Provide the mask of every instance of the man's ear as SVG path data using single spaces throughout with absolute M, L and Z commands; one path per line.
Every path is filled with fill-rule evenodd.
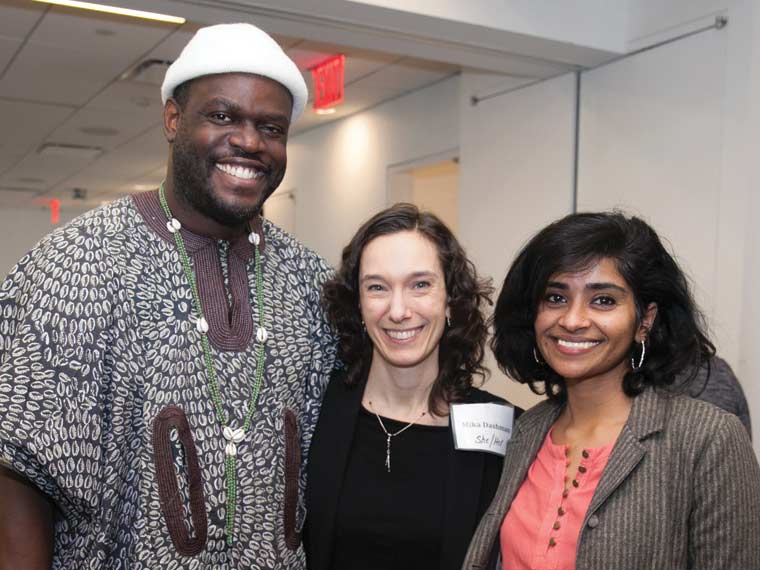
M 658 308 L 656 303 L 652 302 L 648 306 L 645 311 L 643 318 L 642 318 L 636 333 L 635 338 L 636 342 L 640 342 L 648 337 L 657 315 Z
M 174 143 L 180 120 L 182 111 L 178 103 L 173 98 L 169 98 L 164 105 L 163 118 L 163 127 L 166 139 L 170 143 Z

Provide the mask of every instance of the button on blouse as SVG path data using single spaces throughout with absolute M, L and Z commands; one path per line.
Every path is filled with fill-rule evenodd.
M 502 560 L 502 570 L 574 570 L 578 539 L 583 521 L 610 454 L 614 446 L 614 442 L 598 448 L 583 449 L 579 466 L 575 474 L 568 473 L 567 446 L 554 444 L 549 431 L 538 453 L 513 501 L 501 528 L 500 537 Z

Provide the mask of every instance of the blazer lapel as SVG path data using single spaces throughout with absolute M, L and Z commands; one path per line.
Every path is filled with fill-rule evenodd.
M 645 448 L 626 424 L 622 430 L 607 463 L 593 497 L 585 518 L 589 518 L 624 480 L 632 471 L 645 455 Z
M 661 431 L 664 425 L 667 402 L 664 396 L 658 395 L 652 388 L 648 388 L 634 400 L 629 417 L 620 434 L 606 465 L 586 515 L 586 520 L 598 509 L 623 482 L 645 456 L 647 447 L 641 442 L 654 433 Z

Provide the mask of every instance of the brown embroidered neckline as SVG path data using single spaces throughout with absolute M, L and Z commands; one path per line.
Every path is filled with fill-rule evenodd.
M 247 265 L 253 256 L 253 246 L 244 235 L 230 242 L 229 254 L 227 263 L 231 305 L 227 294 L 216 240 L 191 232 L 183 227 L 181 231 L 188 255 L 193 260 L 200 299 L 209 327 L 208 337 L 215 349 L 227 351 L 243 351 L 252 340 L 254 330 Z M 166 217 L 161 207 L 157 190 L 132 195 L 136 207 L 148 226 L 162 239 L 173 244 L 173 237 L 166 227 Z M 265 245 L 261 219 L 258 215 L 250 224 L 252 230 L 258 233 L 262 238 L 259 248 L 263 252 Z

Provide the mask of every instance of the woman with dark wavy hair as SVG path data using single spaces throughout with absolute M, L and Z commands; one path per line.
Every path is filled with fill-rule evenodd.
M 503 480 L 473 539 L 464 567 L 545 570 L 682 570 L 760 568 L 760 470 L 745 429 L 734 415 L 680 393 L 685 386 L 676 380 L 677 375 L 688 380 L 714 352 L 685 276 L 651 227 L 641 220 L 618 213 L 590 213 L 569 215 L 540 231 L 520 252 L 507 274 L 494 314 L 492 348 L 501 368 L 510 376 L 549 398 L 524 414 L 517 423 L 505 459 Z M 494 565 L 498 552 L 502 563 Z
M 451 231 L 435 216 L 408 204 L 398 204 L 375 215 L 361 227 L 343 251 L 339 272 L 324 286 L 323 304 L 339 339 L 339 352 L 346 369 L 335 373 L 328 388 L 310 450 L 307 495 L 307 519 L 304 540 L 310 570 L 437 568 L 459 570 L 480 515 L 489 503 L 498 482 L 502 460 L 501 456 L 470 450 L 455 450 L 449 423 L 450 407 L 459 404 L 506 402 L 473 387 L 474 378 L 485 375 L 482 363 L 487 326 L 482 310 L 489 303 L 490 286 L 480 278 Z M 503 405 L 496 408 L 508 416 L 512 413 Z

